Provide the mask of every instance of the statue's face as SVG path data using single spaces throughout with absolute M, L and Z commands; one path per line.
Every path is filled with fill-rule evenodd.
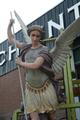
M 30 36 L 31 40 L 33 41 L 31 42 L 36 42 L 40 41 L 41 37 L 41 33 L 37 30 L 33 30 L 35 31 L 31 31 Z

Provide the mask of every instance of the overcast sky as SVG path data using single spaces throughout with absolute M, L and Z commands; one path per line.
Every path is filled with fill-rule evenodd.
M 26 25 L 30 23 L 31 22 L 45 13 L 49 10 L 53 8 L 63 1 L 64 0 L 1 0 L 0 5 L 0 44 L 3 41 L 7 39 L 7 28 L 9 21 L 11 17 L 10 14 L 11 11 L 13 16 L 13 17 L 15 20 L 14 31 L 16 32 L 21 29 L 19 24 L 17 20 L 14 15 L 14 10 L 16 10 L 16 11 L 20 16 Z

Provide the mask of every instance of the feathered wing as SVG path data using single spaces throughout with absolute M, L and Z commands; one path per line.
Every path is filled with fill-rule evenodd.
M 24 23 L 20 17 L 15 10 L 14 13 L 22 29 L 23 34 L 25 39 L 28 45 L 29 44 L 31 43 L 31 40 L 27 33 L 27 27 Z
M 71 50 L 69 46 L 69 45 L 73 44 L 72 43 L 75 39 L 77 37 L 80 35 L 80 17 L 76 20 L 65 29 L 57 38 L 55 42 L 55 44 L 53 48 L 51 49 L 50 53 L 51 53 L 53 58 L 53 62 L 52 69 L 53 69 L 55 73 L 57 73 L 61 71 L 67 59 L 67 57 L 70 53 L 70 49 Z

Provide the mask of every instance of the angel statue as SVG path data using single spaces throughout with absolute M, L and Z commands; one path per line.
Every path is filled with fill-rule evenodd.
M 22 49 L 20 57 L 17 57 L 16 60 L 16 64 L 17 64 L 25 69 L 26 69 L 25 84 L 25 94 L 26 110 L 27 114 L 29 114 L 31 120 L 40 120 L 39 114 L 42 113 L 47 113 L 50 120 L 56 120 L 56 106 L 58 103 L 56 92 L 54 87 L 50 79 L 54 78 L 56 73 L 57 75 L 62 69 L 65 63 L 70 52 L 70 45 L 74 40 L 80 32 L 80 17 L 69 26 L 56 38 L 54 47 L 53 47 L 50 51 L 48 47 L 41 44 L 40 40 L 41 40 L 44 33 L 43 30 L 42 26 L 38 25 L 33 25 L 27 29 L 27 28 L 19 16 L 16 12 L 14 12 L 20 24 L 23 31 L 24 35 L 26 39 L 26 43 L 23 43 L 16 40 L 15 39 L 13 34 L 11 28 L 14 22 L 14 21 L 12 18 L 10 21 L 7 30 L 8 37 L 8 41 L 10 44 L 14 44 L 14 42 L 16 43 L 16 47 L 17 47 L 20 49 Z

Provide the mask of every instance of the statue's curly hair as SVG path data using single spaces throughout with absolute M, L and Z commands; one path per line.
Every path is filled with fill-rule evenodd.
M 44 33 L 43 28 L 43 26 L 37 25 L 32 25 L 32 26 L 28 28 L 27 32 L 30 37 L 30 33 L 35 30 L 39 31 L 41 34 L 42 35 Z

